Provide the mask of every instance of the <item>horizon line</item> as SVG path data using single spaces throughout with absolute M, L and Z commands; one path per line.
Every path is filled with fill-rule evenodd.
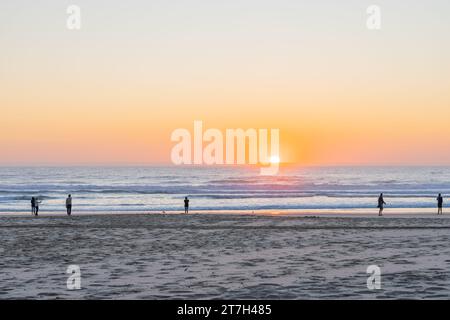
M 170 163 L 28 163 L 10 164 L 6 163 L 4 164 L 0 163 L 0 168 L 17 167 L 176 167 L 187 168 L 191 167 L 196 168 L 234 168 L 253 167 L 257 168 L 266 166 L 267 165 L 255 164 L 226 164 L 216 165 L 218 164 L 211 165 L 199 164 L 181 165 L 177 165 Z M 302 167 L 306 168 L 311 167 L 450 167 L 450 164 L 398 164 L 400 163 L 375 164 L 370 163 L 364 164 L 303 164 L 297 163 L 281 162 L 279 167 Z

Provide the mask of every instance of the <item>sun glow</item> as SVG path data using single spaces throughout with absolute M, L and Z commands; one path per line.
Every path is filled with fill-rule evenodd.
M 280 163 L 280 157 L 278 156 L 271 156 L 270 161 L 270 163 L 276 164 Z

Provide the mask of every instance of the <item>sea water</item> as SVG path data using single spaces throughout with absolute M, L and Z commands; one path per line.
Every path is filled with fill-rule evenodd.
M 147 167 L 0 167 L 0 212 L 30 212 L 30 198 L 36 195 L 41 201 L 40 212 L 53 212 L 64 211 L 65 198 L 69 194 L 73 195 L 74 212 L 157 212 L 182 210 L 184 197 L 189 196 L 192 210 L 201 211 L 226 210 L 291 210 L 328 209 L 349 210 L 353 209 L 376 209 L 378 194 L 383 192 L 389 208 L 436 208 L 436 194 L 450 195 L 450 167 L 332 167 L 282 168 L 277 176 L 261 176 L 258 168 L 240 167 L 205 167 L 151 166 Z

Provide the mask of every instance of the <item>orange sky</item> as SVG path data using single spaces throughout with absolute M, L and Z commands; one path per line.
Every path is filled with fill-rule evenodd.
M 381 6 L 386 13 L 382 30 L 374 32 L 365 28 L 365 4 L 336 6 L 329 0 L 319 5 L 289 6 L 290 1 L 268 2 L 260 8 L 251 0 L 218 7 L 199 0 L 197 10 L 179 5 L 175 8 L 157 1 L 151 12 L 144 10 L 139 3 L 124 9 L 114 3 L 107 9 L 85 2 L 83 28 L 79 31 L 67 31 L 64 24 L 65 11 L 49 1 L 46 6 L 33 6 L 14 11 L 19 4 L 2 4 L 0 30 L 2 41 L 0 72 L 0 164 L 150 164 L 170 162 L 171 132 L 178 128 L 192 128 L 194 120 L 201 120 L 206 128 L 280 128 L 281 160 L 306 165 L 367 164 L 450 164 L 450 71 L 448 35 L 450 22 L 437 19 L 440 10 L 448 9 L 448 5 L 438 1 L 435 7 L 411 6 L 407 16 L 400 5 L 383 2 Z

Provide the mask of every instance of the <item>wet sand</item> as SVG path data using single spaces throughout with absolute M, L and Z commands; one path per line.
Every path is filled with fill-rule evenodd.
M 368 299 L 427 298 L 446 299 L 450 297 L 450 219 L 446 216 L 419 215 L 415 216 L 311 216 L 203 214 L 182 215 L 176 214 L 83 215 L 65 216 L 45 215 L 35 218 L 30 215 L 8 216 L 4 214 L 0 217 L 0 298 L 51 299 L 246 299 Z M 368 275 L 365 271 L 369 265 L 378 265 L 381 269 L 381 290 L 368 290 L 366 284 Z M 81 290 L 68 290 L 66 268 L 74 264 L 81 267 Z

